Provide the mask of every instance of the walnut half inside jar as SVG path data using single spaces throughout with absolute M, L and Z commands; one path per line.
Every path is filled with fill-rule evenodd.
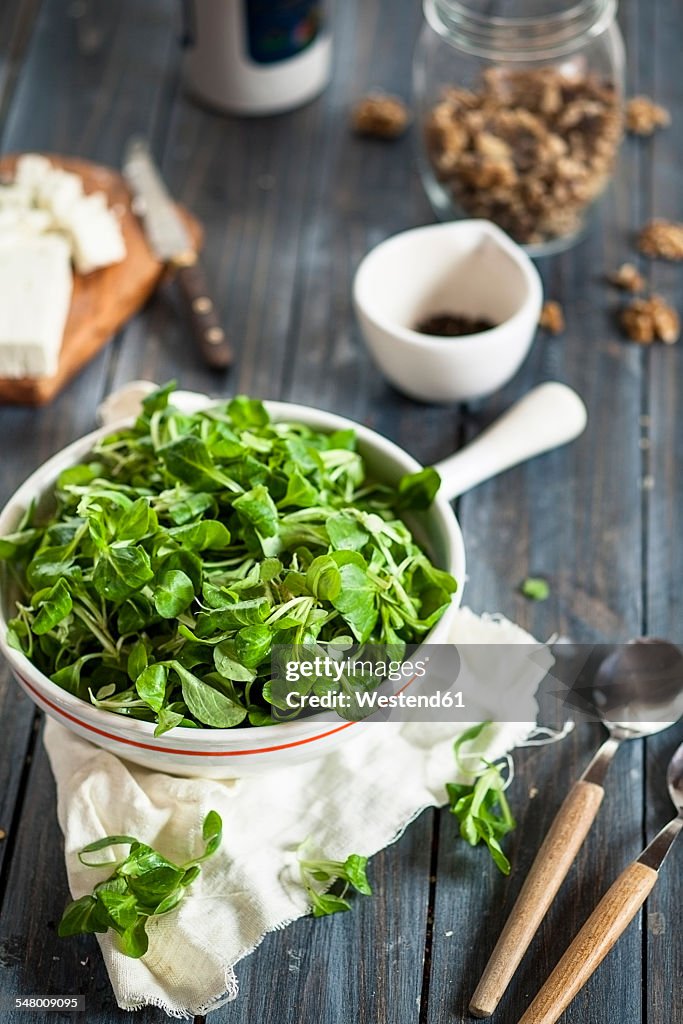
M 615 165 L 623 128 L 622 49 L 611 0 L 594 0 L 572 5 L 554 0 L 516 3 L 519 18 L 487 18 L 484 3 L 425 0 L 426 25 L 418 45 L 415 63 L 415 85 L 423 132 L 422 174 L 426 190 L 437 213 L 443 217 L 464 216 L 489 218 L 537 255 L 565 248 L 581 231 L 587 210 L 605 189 Z

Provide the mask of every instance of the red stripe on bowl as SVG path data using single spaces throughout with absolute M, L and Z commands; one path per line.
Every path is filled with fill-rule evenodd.
M 259 748 L 234 751 L 218 751 L 189 749 L 185 750 L 179 750 L 142 742 L 115 735 L 83 721 L 63 709 L 48 699 L 21 675 L 17 673 L 25 686 L 37 697 L 39 701 L 45 704 L 58 714 L 81 727 L 104 737 L 114 742 L 153 751 L 184 756 L 215 757 L 229 757 L 262 754 L 292 748 L 303 745 L 328 737 L 356 724 L 356 722 L 347 722 L 326 732 L 302 739 L 282 744 Z

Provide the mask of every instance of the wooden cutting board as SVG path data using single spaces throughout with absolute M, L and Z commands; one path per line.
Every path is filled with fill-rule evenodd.
M 123 262 L 83 275 L 74 273 L 73 293 L 56 375 L 51 377 L 13 379 L 0 377 L 0 404 L 21 404 L 39 406 L 51 400 L 102 348 L 128 319 L 144 305 L 160 281 L 164 268 L 149 248 L 139 221 L 131 209 L 131 196 L 123 177 L 112 169 L 83 160 L 47 154 L 54 165 L 82 176 L 84 192 L 102 191 L 119 217 L 127 252 Z M 195 244 L 200 245 L 202 232 L 198 221 L 182 208 L 177 208 L 185 221 Z M 17 155 L 0 158 L 0 178 L 12 178 Z

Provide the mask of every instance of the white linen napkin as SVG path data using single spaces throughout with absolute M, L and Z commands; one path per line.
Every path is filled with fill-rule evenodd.
M 446 803 L 445 783 L 456 778 L 452 741 L 466 726 L 452 723 L 376 723 L 323 759 L 263 775 L 235 780 L 181 779 L 132 765 L 80 739 L 50 719 L 45 725 L 44 740 L 57 785 L 59 822 L 64 834 L 67 874 L 74 899 L 90 891 L 109 871 L 81 866 L 76 853 L 85 845 L 108 834 L 132 834 L 178 863 L 201 851 L 201 821 L 211 808 L 223 816 L 223 842 L 177 910 L 149 923 L 150 949 L 140 961 L 120 954 L 109 933 L 98 937 L 119 1008 L 131 1010 L 151 1004 L 178 1018 L 213 1010 L 239 995 L 235 964 L 256 948 L 266 934 L 308 913 L 307 895 L 297 879 L 295 847 L 308 837 L 323 856 L 342 860 L 351 852 L 369 856 L 396 840 L 422 809 Z M 477 616 L 467 609 L 457 611 L 449 642 L 471 645 L 468 669 L 480 699 L 477 720 L 500 717 L 500 689 L 490 687 L 491 671 L 512 673 L 506 689 L 520 721 L 488 726 L 474 748 L 493 760 L 523 742 L 536 723 L 535 690 L 554 659 L 529 634 L 501 617 Z M 519 661 L 492 657 L 491 644 L 533 644 Z

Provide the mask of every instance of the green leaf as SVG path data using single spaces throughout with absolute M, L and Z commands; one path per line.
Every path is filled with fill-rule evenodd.
M 140 497 L 124 513 L 118 522 L 116 534 L 118 540 L 127 540 L 138 541 L 156 529 L 157 519 L 154 510 L 150 507 L 148 498 Z
M 219 674 L 227 679 L 244 682 L 251 682 L 256 676 L 254 669 L 243 664 L 239 659 L 235 642 L 226 640 L 214 647 L 214 664 Z
M 229 486 L 230 482 L 216 467 L 205 443 L 193 435 L 184 435 L 159 449 L 159 453 L 169 472 L 173 477 L 198 489 L 210 491 Z
M 84 487 L 103 474 L 104 468 L 101 463 L 91 463 L 89 464 L 79 464 L 75 466 L 68 467 L 61 472 L 58 478 L 57 485 L 58 490 L 62 491 L 69 487 Z
M 262 402 L 239 394 L 228 403 L 228 412 L 235 425 L 242 428 L 263 427 L 269 423 L 269 416 Z
M 127 674 L 132 683 L 136 680 L 147 667 L 148 663 L 148 658 L 147 649 L 143 640 L 139 638 L 133 645 L 129 653 L 127 660 Z
M 121 928 L 125 930 L 134 925 L 137 919 L 137 901 L 134 895 L 127 892 L 122 893 L 105 888 L 98 888 L 97 897 L 113 921 Z
M 269 582 L 277 577 L 282 573 L 283 565 L 280 559 L 273 557 L 263 559 L 258 568 L 259 570 L 259 580 L 262 582 Z
M 149 945 L 149 941 L 146 931 L 146 918 L 141 916 L 132 927 L 123 932 L 118 939 L 119 948 L 126 956 L 139 959 L 147 953 Z
M 197 554 L 187 549 L 178 548 L 167 555 L 162 555 L 160 562 L 155 567 L 158 575 L 165 571 L 178 570 L 184 573 L 191 580 L 196 593 L 200 591 L 203 583 L 203 562 Z
M 360 525 L 357 518 L 347 513 L 340 512 L 330 517 L 325 524 L 332 547 L 338 550 L 361 550 L 369 540 L 369 534 Z
M 208 637 L 213 633 L 261 623 L 268 617 L 271 607 L 267 599 L 262 597 L 241 601 L 227 600 L 225 607 L 209 612 L 200 612 L 197 617 L 196 624 L 196 632 L 198 637 Z
M 219 847 L 222 841 L 222 820 L 220 815 L 214 810 L 210 810 L 206 816 L 203 823 L 202 836 L 205 843 L 205 850 L 201 860 L 203 860 L 214 854 Z
M 81 677 L 84 667 L 89 662 L 94 660 L 101 659 L 101 655 L 97 653 L 83 655 L 68 665 L 64 666 L 50 676 L 51 680 L 64 689 L 74 695 L 85 699 L 86 695 L 84 689 L 81 685 Z
M 204 682 L 175 661 L 172 666 L 181 679 L 183 698 L 191 713 L 203 724 L 217 728 L 230 728 L 241 723 L 247 715 L 246 709 L 237 704 L 214 688 Z
M 210 494 L 203 492 L 197 492 L 193 493 L 188 489 L 184 496 L 178 500 L 174 501 L 168 510 L 168 516 L 172 523 L 179 525 L 185 524 L 202 515 L 213 506 L 214 499 Z
M 111 926 L 111 920 L 97 898 L 91 895 L 85 895 L 79 899 L 70 903 L 66 908 L 63 914 L 58 927 L 58 936 L 65 937 L 81 934 L 98 933 L 105 933 Z
M 113 531 L 109 526 L 103 509 L 100 503 L 95 501 L 90 502 L 87 497 L 82 499 L 79 505 L 79 513 L 84 515 L 87 523 L 89 535 L 96 547 L 101 550 L 106 549 L 108 542 Z
M 313 917 L 320 917 L 350 910 L 351 906 L 349 902 L 342 897 L 331 894 L 319 894 L 310 892 L 313 906 Z
M 138 841 L 133 837 L 125 835 L 113 835 L 104 837 L 98 840 L 94 841 L 82 848 L 78 855 L 79 859 L 84 866 L 93 867 L 108 866 L 112 864 L 112 861 L 105 861 L 91 862 L 83 858 L 85 854 L 98 851 L 112 846 L 135 844 Z
M 333 432 L 327 436 L 328 446 L 331 449 L 341 449 L 351 451 L 355 451 L 357 446 L 357 438 L 356 431 L 350 427 L 346 429 L 338 430 Z
M 154 576 L 147 552 L 142 547 L 130 546 L 120 547 L 112 546 L 107 549 L 96 565 L 93 577 L 93 582 L 98 593 L 107 600 L 120 601 L 139 589 Z
M 160 712 L 164 704 L 168 677 L 168 667 L 158 663 L 154 663 L 145 668 L 135 680 L 135 687 L 140 697 L 156 712 Z
M 276 724 L 276 720 L 273 715 L 272 711 L 268 711 L 258 706 L 250 706 L 248 709 L 248 716 L 249 724 L 254 727 L 269 726 Z M 270 686 L 270 682 L 265 685 Z
M 73 604 L 70 592 L 64 580 L 60 579 L 55 584 L 41 603 L 40 609 L 33 623 L 33 632 L 38 635 L 42 635 L 50 631 L 65 618 L 72 610 Z
M 488 849 L 496 866 L 506 876 L 510 874 L 511 866 L 510 862 L 501 847 L 497 839 L 492 836 L 484 837 Z
M 159 916 L 171 911 L 181 902 L 185 895 L 185 889 L 182 885 L 173 890 L 158 903 L 155 910 L 154 916 Z
M 163 706 L 158 709 L 158 718 L 154 733 L 155 737 L 159 737 L 174 728 L 181 725 L 184 719 L 184 714 L 180 712 L 175 711 L 168 707 Z
M 350 909 L 350 905 L 345 896 L 349 886 L 364 895 L 372 895 L 372 890 L 367 879 L 367 858 L 356 854 L 349 855 L 344 862 L 324 859 L 307 859 L 306 849 L 308 845 L 308 840 L 300 845 L 298 852 L 301 880 L 312 903 L 314 916 L 321 916 Z M 320 894 L 315 883 L 329 883 L 339 879 L 346 884 L 340 894 Z
M 62 577 L 69 578 L 73 577 L 76 571 L 74 564 L 74 556 L 70 545 L 63 545 L 43 548 L 36 553 L 29 564 L 26 571 L 27 581 L 34 590 L 51 585 Z
M 209 549 L 218 551 L 230 546 L 230 533 L 223 523 L 219 521 L 206 519 L 199 522 L 173 528 L 169 530 L 169 535 L 178 543 L 191 550 L 198 551 Z
M 174 619 L 179 615 L 190 605 L 194 598 L 194 586 L 192 580 L 181 570 L 168 570 L 162 574 L 159 584 L 154 591 L 153 599 L 156 610 L 164 619 Z
M 155 412 L 161 411 L 166 409 L 169 403 L 170 396 L 177 386 L 176 381 L 172 380 L 152 392 L 144 398 L 141 404 L 143 411 L 147 416 L 151 416 Z
M 289 476 L 285 495 L 278 504 L 281 507 L 292 507 L 307 508 L 316 504 L 318 497 L 318 491 L 308 479 L 306 479 L 295 467 Z
M 521 593 L 530 600 L 539 601 L 544 601 L 550 596 L 550 587 L 548 581 L 540 577 L 529 577 L 524 580 L 520 586 Z
M 323 601 L 333 602 L 339 597 L 342 587 L 342 577 L 341 572 L 333 558 L 328 555 L 320 555 L 313 560 L 306 573 L 306 582 L 314 596 Z
M 369 640 L 378 618 L 376 596 L 365 572 L 355 563 L 340 565 L 341 589 L 337 596 L 332 600 L 332 604 L 340 613 L 360 643 L 364 643 Z
M 233 506 L 237 511 L 242 519 L 250 523 L 261 537 L 274 537 L 278 531 L 279 518 L 277 509 L 270 495 L 265 486 L 259 485 L 251 490 L 244 493 L 233 502 Z
M 482 760 L 474 773 L 463 761 L 461 753 L 462 745 L 478 738 L 490 722 L 485 722 L 468 728 L 454 743 L 454 753 L 459 770 L 474 776 L 474 784 L 447 783 L 446 788 L 451 812 L 459 822 L 461 836 L 473 847 L 484 841 L 496 865 L 505 875 L 510 872 L 510 864 L 500 845 L 499 839 L 515 828 L 515 822 L 504 792 L 506 784 L 502 774 L 502 766 Z
M 184 872 L 180 869 L 170 864 L 162 864 L 156 867 L 152 867 L 145 864 L 138 872 L 126 873 L 130 862 L 126 862 L 120 870 L 125 873 L 125 877 L 131 893 L 135 896 L 141 908 L 147 912 L 151 911 L 155 912 L 158 905 L 168 894 L 180 885 Z
M 486 729 L 492 724 L 490 720 L 485 721 L 471 726 L 467 729 L 455 740 L 453 748 L 456 762 L 461 771 L 465 773 L 472 774 L 471 770 L 461 759 L 461 750 L 464 745 L 478 738 L 482 733 Z
M 368 859 L 357 854 L 351 854 L 344 863 L 344 870 L 343 877 L 359 892 L 365 895 L 372 895 L 372 890 L 368 881 L 366 872 Z
M 42 533 L 37 529 L 25 529 L 27 530 L 18 531 L 0 538 L 0 560 L 16 559 L 26 549 L 32 547 L 39 539 Z
M 262 624 L 245 626 L 239 630 L 234 640 L 236 659 L 249 669 L 254 669 L 267 657 L 271 650 L 273 634 L 269 626 Z
M 193 862 L 186 870 L 181 883 L 181 887 L 189 887 L 201 873 L 201 868 L 197 862 Z M 197 860 L 202 860 L 206 858 L 207 854 L 205 852 L 205 855 Z
M 398 491 L 399 498 L 397 507 L 401 509 L 425 509 L 430 506 L 439 489 L 441 482 L 439 475 L 435 469 L 430 466 L 417 472 L 405 475 L 399 480 Z
M 133 634 L 137 635 L 159 619 L 158 615 L 151 602 L 146 596 L 138 593 L 129 596 L 123 604 L 118 608 L 115 625 L 116 629 L 120 635 L 125 636 Z

